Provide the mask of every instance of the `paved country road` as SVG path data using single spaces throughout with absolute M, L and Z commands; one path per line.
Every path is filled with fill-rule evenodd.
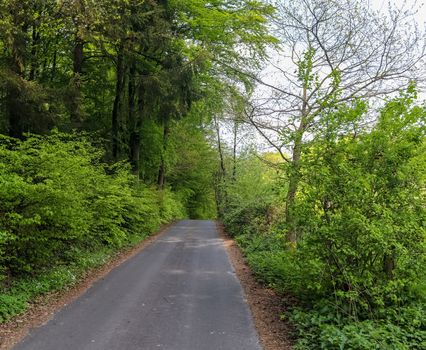
M 241 287 L 237 279 L 213 221 L 192 221 L 186 220 L 174 225 L 156 241 L 141 252 L 112 271 L 103 279 L 94 284 L 86 293 L 57 313 L 53 319 L 45 325 L 33 331 L 13 349 L 49 350 L 107 350 L 111 349 L 124 350 L 128 349 L 207 350 L 260 350 L 261 348 Z

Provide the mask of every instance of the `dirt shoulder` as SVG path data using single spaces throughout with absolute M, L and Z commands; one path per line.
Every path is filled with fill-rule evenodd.
M 280 315 L 287 314 L 286 301 L 271 289 L 259 283 L 250 269 L 236 242 L 225 234 L 222 224 L 218 223 L 218 229 L 223 240 L 227 251 L 244 291 L 254 319 L 256 329 L 261 340 L 264 350 L 292 350 L 292 339 L 291 341 L 292 327 L 288 322 L 281 320 Z
M 172 224 L 165 226 L 155 234 L 150 236 L 139 244 L 129 249 L 122 251 L 115 255 L 105 264 L 86 273 L 80 281 L 67 289 L 47 294 L 40 297 L 33 301 L 25 313 L 14 317 L 6 323 L 0 324 L 0 349 L 5 350 L 10 349 L 28 334 L 29 330 L 47 323 L 53 316 L 59 310 L 76 299 L 81 295 L 97 281 L 103 278 L 112 270 L 124 262 L 144 249 L 165 233 Z

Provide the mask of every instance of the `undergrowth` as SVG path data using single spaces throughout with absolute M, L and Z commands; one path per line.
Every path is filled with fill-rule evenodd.
M 424 299 L 413 299 L 399 305 L 387 306 L 373 312 L 358 315 L 353 317 L 328 295 L 318 298 L 318 292 L 322 289 L 310 271 L 308 274 L 308 266 L 303 266 L 300 261 L 296 261 L 295 252 L 283 249 L 282 234 L 271 232 L 267 234 L 253 236 L 248 234 L 236 236 L 236 240 L 243 252 L 250 266 L 259 280 L 283 294 L 288 293 L 298 297 L 297 305 L 293 305 L 288 315 L 282 315 L 282 319 L 288 319 L 295 325 L 297 342 L 295 346 L 295 350 L 309 350 L 313 349 L 338 350 L 342 349 L 355 350 L 418 350 L 426 348 L 426 305 Z M 418 289 L 423 289 L 419 281 Z
M 167 189 L 161 190 L 142 184 L 132 175 L 127 163 L 107 164 L 102 162 L 103 153 L 82 136 L 54 133 L 50 136 L 38 136 L 30 135 L 23 141 L 0 136 L 0 323 L 24 311 L 30 301 L 39 295 L 71 285 L 86 271 L 105 262 L 112 254 L 124 248 L 138 243 L 165 223 L 187 216 L 186 209 L 175 194 Z

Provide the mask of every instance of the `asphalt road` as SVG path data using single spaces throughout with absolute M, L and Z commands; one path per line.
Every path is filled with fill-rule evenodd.
M 103 279 L 94 284 L 86 293 L 57 313 L 53 319 L 45 325 L 32 331 L 14 350 L 107 350 L 111 349 L 124 350 L 128 349 L 209 350 L 260 350 L 261 348 L 240 284 L 236 277 L 216 228 L 215 223 L 211 221 L 181 221 L 172 227 L 154 243 L 112 271 Z

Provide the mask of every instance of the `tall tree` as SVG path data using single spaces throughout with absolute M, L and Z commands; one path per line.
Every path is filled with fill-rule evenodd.
M 390 9 L 389 14 L 382 16 L 367 7 L 364 1 L 356 0 L 335 1 L 309 0 L 302 0 L 291 2 L 274 2 L 278 9 L 274 26 L 281 43 L 276 62 L 270 61 L 274 77 L 267 81 L 261 78 L 256 80 L 264 86 L 262 96 L 257 96 L 246 113 L 249 120 L 281 155 L 288 164 L 289 180 L 289 188 L 286 201 L 286 220 L 288 224 L 288 240 L 293 243 L 297 241 L 297 233 L 293 227 L 295 221 L 293 210 L 300 177 L 301 157 L 303 153 L 305 141 L 319 128 L 322 115 L 339 104 L 346 102 L 350 103 L 361 98 L 372 98 L 390 94 L 407 85 L 410 80 L 423 78 L 422 64 L 425 53 L 425 39 L 417 28 L 413 19 L 413 13 L 404 9 Z

